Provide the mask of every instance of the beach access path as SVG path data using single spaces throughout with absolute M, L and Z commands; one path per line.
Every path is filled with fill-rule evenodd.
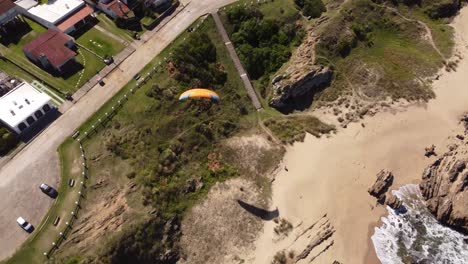
M 233 45 L 229 38 L 229 37 L 219 16 L 216 10 L 215 12 L 211 12 L 213 17 L 218 31 L 221 36 L 223 41 L 234 64 L 243 82 L 245 88 L 252 102 L 252 103 L 256 110 L 262 109 L 262 105 L 252 85 L 247 73 L 242 65 Z

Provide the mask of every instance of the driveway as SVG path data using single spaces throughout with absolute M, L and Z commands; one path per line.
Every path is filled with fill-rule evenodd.
M 120 70 L 116 68 L 106 79 L 106 85 L 102 87 L 97 85 L 61 116 L 11 160 L 0 169 L 0 261 L 13 254 L 14 252 L 29 235 L 20 229 L 15 221 L 18 216 L 22 216 L 37 227 L 49 209 L 53 201 L 38 190 L 39 183 L 45 182 L 54 186 L 58 186 L 60 174 L 60 165 L 57 152 L 58 146 L 107 101 L 114 95 L 136 74 L 159 53 L 200 16 L 213 11 L 236 0 L 192 0 L 188 6 L 166 25 L 157 32 L 145 43 L 136 43 L 137 50 L 119 66 Z M 188 1 L 183 1 L 185 5 Z

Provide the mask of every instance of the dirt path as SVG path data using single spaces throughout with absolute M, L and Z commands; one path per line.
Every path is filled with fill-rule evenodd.
M 431 29 L 427 26 L 427 24 L 422 21 L 414 19 L 409 18 L 400 13 L 397 9 L 384 5 L 376 5 L 382 7 L 392 11 L 403 19 L 409 22 L 414 22 L 420 24 L 425 30 L 426 31 L 425 38 L 431 45 L 436 52 L 444 59 L 445 57 L 434 42 Z
M 60 170 L 58 156 L 56 151 L 60 144 L 68 137 L 86 120 L 114 95 L 157 54 L 159 53 L 200 16 L 218 9 L 218 8 L 234 1 L 235 0 L 192 0 L 188 6 L 172 20 L 155 34 L 145 43 L 139 43 L 138 49 L 122 63 L 119 68 L 123 71 L 115 70 L 106 77 L 106 85 L 102 87 L 97 85 L 45 130 L 32 142 L 0 169 L 0 210 L 0 260 L 10 256 L 21 243 L 29 236 L 17 226 L 15 221 L 18 216 L 24 217 L 37 227 L 53 202 L 53 201 L 39 191 L 38 186 L 42 181 L 54 186 L 58 185 Z

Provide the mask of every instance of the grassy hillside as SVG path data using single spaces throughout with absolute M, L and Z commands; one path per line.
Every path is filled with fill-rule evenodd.
M 237 175 L 237 170 L 229 164 L 221 161 L 222 149 L 218 148 L 220 141 L 252 125 L 249 115 L 253 110 L 237 73 L 217 32 L 213 20 L 209 17 L 196 32 L 185 33 L 176 40 L 171 50 L 166 50 L 150 64 L 156 65 L 164 56 L 168 56 L 168 63 L 164 63 L 150 81 L 137 91 L 104 128 L 84 144 L 90 159 L 90 187 L 106 181 L 105 187 L 90 188 L 85 211 L 93 211 L 93 205 L 101 201 L 106 192 L 125 187 L 128 182 L 136 183 L 139 194 L 126 199 L 126 204 L 130 209 L 125 212 L 123 231 L 104 239 L 103 246 L 98 249 L 76 246 L 63 248 L 58 259 L 66 260 L 71 256 L 81 255 L 77 260 L 93 259 L 98 258 L 107 263 L 126 263 L 130 260 L 140 263 L 154 263 L 158 258 L 161 263 L 169 263 L 179 257 L 177 242 L 181 231 L 174 227 L 165 227 L 169 221 L 174 226 L 180 225 L 180 220 L 186 210 L 206 192 L 213 183 Z M 221 102 L 217 104 L 206 100 L 191 100 L 184 102 L 178 102 L 178 95 L 187 89 L 201 86 L 215 90 L 221 96 Z M 136 219 L 133 208 L 140 207 L 140 215 Z M 169 249 L 171 254 L 163 255 Z M 134 85 L 133 81 L 128 85 Z
M 428 99 L 434 96 L 428 78 L 434 75 L 443 64 L 446 56 L 450 55 L 453 45 L 452 32 L 443 20 L 436 20 L 428 16 L 424 11 L 427 7 L 401 5 L 395 6 L 391 3 L 377 4 L 370 0 L 355 0 L 349 2 L 341 11 L 339 15 L 331 20 L 321 31 L 322 35 L 317 47 L 317 53 L 319 62 L 333 67 L 335 71 L 335 78 L 331 86 L 323 91 L 319 99 L 326 101 L 336 100 L 340 95 L 358 95 L 363 98 L 382 99 L 388 96 L 394 99 L 402 98 L 410 100 Z M 432 46 L 425 27 L 417 21 L 425 22 L 431 31 L 435 46 Z

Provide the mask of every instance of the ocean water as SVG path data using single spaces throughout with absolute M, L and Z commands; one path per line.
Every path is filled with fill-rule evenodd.
M 417 184 L 406 185 L 395 191 L 392 192 L 403 201 L 403 204 L 407 210 L 405 213 L 398 213 L 387 206 L 388 216 L 382 218 L 382 225 L 376 228 L 373 236 L 371 237 L 378 257 L 383 264 L 404 264 L 409 263 L 440 264 L 468 264 L 468 243 L 463 239 L 468 239 L 468 237 L 457 232 L 438 223 L 437 219 L 427 210 Z

